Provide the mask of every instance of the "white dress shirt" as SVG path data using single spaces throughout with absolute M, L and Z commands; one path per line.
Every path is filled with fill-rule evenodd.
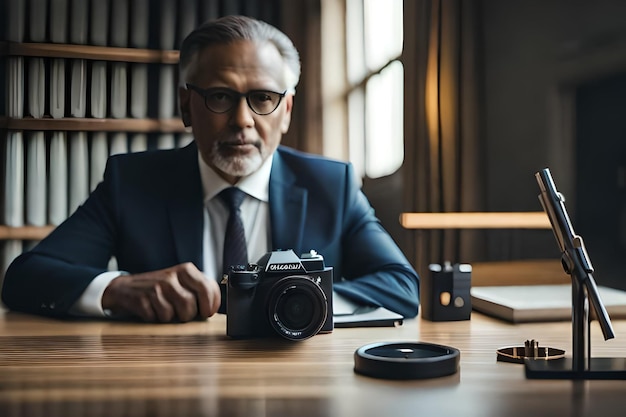
M 269 181 L 273 157 L 268 158 L 258 170 L 249 176 L 243 178 L 235 185 L 247 194 L 241 206 L 241 215 L 245 230 L 249 262 L 255 262 L 271 248 L 271 234 L 269 208 Z M 198 153 L 198 160 L 204 195 L 204 217 L 203 252 L 204 273 L 208 279 L 214 279 L 219 282 L 222 277 L 222 266 L 223 244 L 229 212 L 228 208 L 217 196 L 223 189 L 231 186 L 206 164 Z M 108 312 L 103 310 L 101 301 L 104 292 L 109 283 L 115 278 L 128 272 L 122 271 L 109 271 L 96 276 L 70 310 L 71 314 L 83 316 L 102 317 L 109 316 Z

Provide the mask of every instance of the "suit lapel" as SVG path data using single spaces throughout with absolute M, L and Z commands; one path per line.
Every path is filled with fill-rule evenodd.
M 295 175 L 282 158 L 279 150 L 274 155 L 270 177 L 269 196 L 272 243 L 273 249 L 293 249 L 296 254 L 300 254 L 302 250 L 302 243 L 306 212 L 307 196 L 307 190 L 295 184 Z
M 201 271 L 203 268 L 203 258 L 202 254 L 203 242 L 203 226 L 204 222 L 203 209 L 203 195 L 195 143 L 179 150 L 180 156 L 170 168 L 171 178 L 169 194 L 168 211 L 173 241 L 179 263 L 186 262 L 193 262 Z

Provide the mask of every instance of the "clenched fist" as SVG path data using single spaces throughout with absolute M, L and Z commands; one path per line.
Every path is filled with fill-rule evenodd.
M 113 314 L 130 315 L 135 316 L 149 322 L 167 322 L 178 321 L 185 322 L 195 319 L 206 319 L 217 312 L 221 302 L 221 296 L 219 286 L 215 280 L 207 278 L 194 264 L 188 262 L 164 269 L 133 275 L 122 275 L 114 279 L 105 290 L 102 299 L 102 308 L 110 310 Z

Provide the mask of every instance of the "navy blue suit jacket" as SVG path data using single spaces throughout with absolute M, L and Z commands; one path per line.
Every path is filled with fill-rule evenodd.
M 106 271 L 110 257 L 115 255 L 120 270 L 137 273 L 165 268 L 184 262 L 192 262 L 202 271 L 203 195 L 198 165 L 197 147 L 193 143 L 183 149 L 119 155 L 109 158 L 103 180 L 81 207 L 34 248 L 18 257 L 7 270 L 2 291 L 2 299 L 8 307 L 15 310 L 48 315 L 65 315 L 95 276 Z M 281 146 L 275 154 L 270 177 L 269 196 L 273 249 L 292 249 L 298 254 L 314 249 L 325 257 L 326 265 L 334 268 L 335 290 L 356 301 L 386 307 L 409 318 L 417 315 L 419 281 L 416 272 L 374 215 L 373 210 L 359 187 L 350 164 L 306 154 Z

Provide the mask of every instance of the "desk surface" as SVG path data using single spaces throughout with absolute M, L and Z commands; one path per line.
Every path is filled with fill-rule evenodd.
M 523 365 L 496 361 L 496 348 L 522 344 L 527 339 L 538 339 L 541 345 L 562 348 L 571 356 L 571 326 L 570 322 L 513 325 L 474 313 L 470 321 L 434 323 L 415 318 L 396 328 L 344 328 L 300 342 L 289 342 L 281 339 L 231 340 L 225 337 L 225 316 L 214 317 L 205 322 L 163 325 L 98 321 L 62 321 L 0 311 L 0 417 L 23 416 L 250 416 L 456 416 L 496 417 L 533 416 L 623 416 L 626 408 L 626 381 L 553 381 L 525 379 Z M 386 381 L 358 375 L 353 372 L 353 353 L 359 346 L 375 342 L 409 340 L 442 344 L 458 348 L 461 352 L 459 372 L 453 376 L 421 381 Z M 592 357 L 626 357 L 626 321 L 613 321 L 617 338 L 604 342 L 596 322 L 592 326 Z

